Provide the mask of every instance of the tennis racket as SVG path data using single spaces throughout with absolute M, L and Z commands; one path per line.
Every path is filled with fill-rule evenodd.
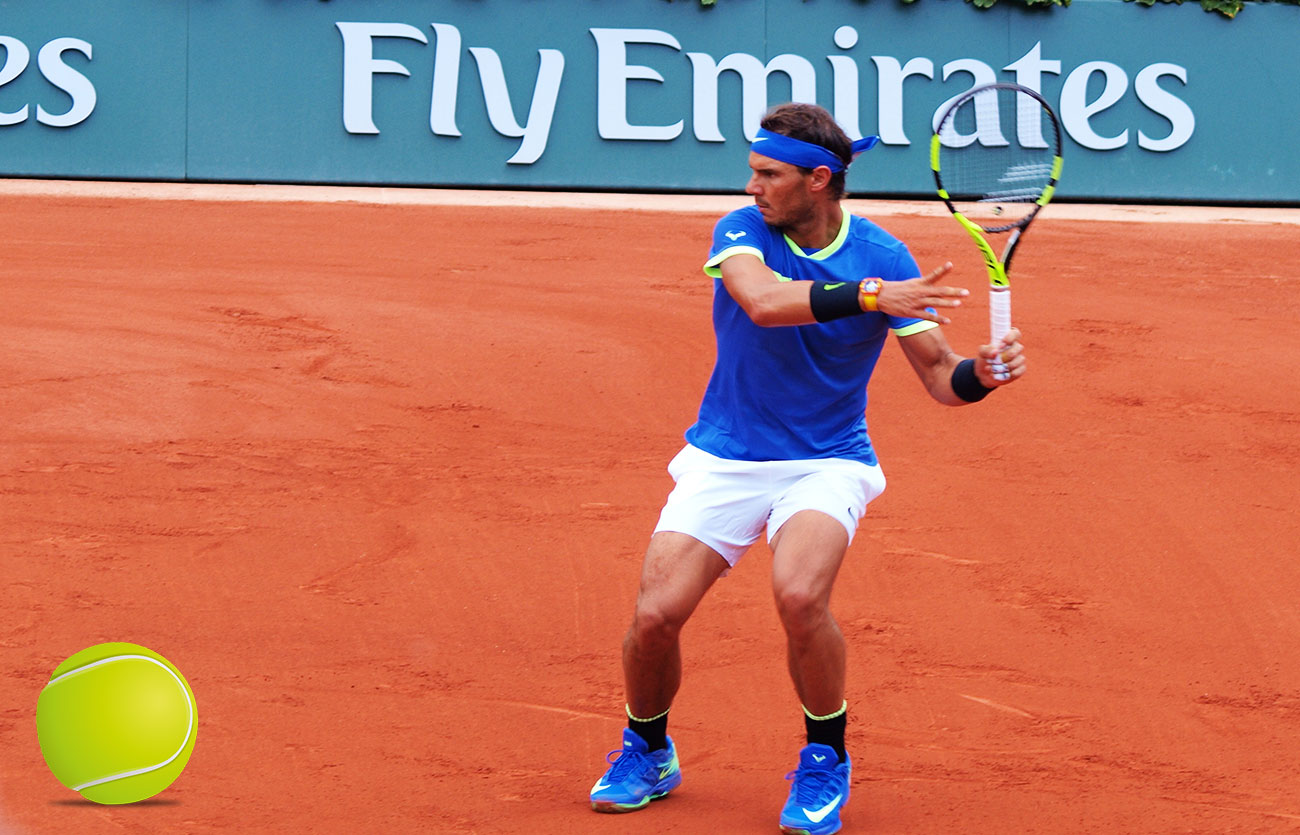
M 996 346 L 1011 328 L 1010 288 L 1007 273 L 1020 238 L 1041 209 L 1052 199 L 1062 166 L 1060 126 L 1055 114 L 1042 95 L 1026 87 L 1009 82 L 980 85 L 953 99 L 935 123 L 931 144 L 931 164 L 938 192 L 956 220 L 968 231 L 983 255 L 990 283 L 990 342 Z M 988 240 L 991 235 L 1008 234 L 1000 259 Z M 1007 379 L 1006 367 L 997 362 L 993 369 L 998 379 Z

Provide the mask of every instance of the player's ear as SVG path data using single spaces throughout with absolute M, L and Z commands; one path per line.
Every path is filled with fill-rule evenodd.
M 833 175 L 828 166 L 817 166 L 810 173 L 808 182 L 810 189 L 815 192 L 824 191 L 828 186 Z

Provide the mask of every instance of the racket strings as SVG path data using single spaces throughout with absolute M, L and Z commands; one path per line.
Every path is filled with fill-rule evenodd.
M 1035 98 L 1012 89 L 995 88 L 978 92 L 948 113 L 939 131 L 941 150 L 940 177 L 954 207 L 973 222 L 992 227 L 1011 227 L 1032 214 L 1047 187 L 1051 184 L 1055 152 L 1048 140 L 1054 128 L 1049 114 Z

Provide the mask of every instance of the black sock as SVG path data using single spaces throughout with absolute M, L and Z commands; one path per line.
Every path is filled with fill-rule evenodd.
M 847 702 L 843 707 L 835 713 L 825 717 L 815 717 L 805 708 L 805 724 L 808 744 L 817 743 L 829 746 L 835 750 L 840 762 L 844 762 L 847 756 L 845 748 L 845 736 L 847 717 Z
M 628 727 L 638 734 L 647 744 L 649 750 L 653 751 L 667 748 L 666 728 L 667 724 L 667 711 L 650 720 L 643 720 L 633 717 L 629 709 L 628 714 Z

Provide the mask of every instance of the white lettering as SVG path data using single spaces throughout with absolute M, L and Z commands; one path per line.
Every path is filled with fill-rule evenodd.
M 28 65 L 30 60 L 30 52 L 24 42 L 9 36 L 0 36 L 0 44 L 5 50 L 6 55 L 4 64 L 0 69 L 0 87 L 9 83 L 21 75 Z M 25 105 L 18 110 L 11 113 L 0 113 L 0 126 L 19 124 L 28 118 L 29 106 Z
M 833 79 L 833 99 L 832 114 L 851 140 L 862 139 L 859 110 L 859 81 L 857 64 L 850 56 L 826 56 L 832 67 Z
M 380 134 L 373 120 L 373 75 L 382 73 L 409 76 L 410 72 L 405 66 L 395 61 L 373 58 L 373 42 L 375 38 L 405 38 L 428 44 L 426 36 L 417 28 L 404 24 L 349 22 L 336 22 L 343 40 L 343 118 L 346 131 L 352 134 Z
M 984 146 L 1003 146 L 1009 144 L 1001 130 L 997 107 L 976 107 L 976 118 L 975 131 L 970 134 L 961 134 L 951 124 L 942 137 L 943 144 L 952 147 L 963 147 L 977 140 Z M 973 59 L 958 59 L 944 65 L 942 78 L 946 81 L 953 74 L 964 71 L 974 78 L 971 87 L 941 104 L 932 116 L 932 128 L 937 131 L 941 119 L 952 103 L 975 87 L 996 82 L 996 76 L 992 68 L 983 62 Z
M 1059 75 L 1061 71 L 1061 62 L 1057 60 L 1045 60 L 1041 58 L 1041 41 L 1019 60 L 1008 65 L 1003 69 L 1014 72 L 1017 83 L 1039 93 L 1042 91 L 1042 74 L 1047 73 Z M 1031 148 L 1047 148 L 1048 144 L 1042 134 L 1042 119 L 1037 117 L 1039 108 L 1029 97 L 1018 95 L 1017 100 L 1019 133 L 1018 140 L 1022 147 Z
M 811 62 L 801 56 L 793 54 L 781 54 L 771 59 L 764 69 L 764 89 L 766 85 L 766 76 L 770 76 L 773 72 L 781 72 L 789 77 L 791 84 L 791 92 L 790 101 L 801 103 L 816 103 L 816 72 Z M 767 102 L 761 102 L 752 112 L 754 116 L 752 137 L 747 131 L 747 138 L 751 140 L 756 135 L 762 112 L 766 110 Z
M 774 73 L 787 77 L 789 101 L 816 102 L 819 73 L 812 62 L 798 54 L 778 54 L 767 61 L 746 52 L 734 52 L 717 59 L 707 52 L 685 51 L 675 35 L 660 29 L 589 28 L 596 45 L 596 134 L 606 140 L 672 141 L 682 134 L 686 122 L 634 123 L 632 93 L 648 89 L 631 83 L 644 80 L 663 86 L 668 68 L 632 63 L 630 48 L 665 47 L 689 59 L 694 140 L 703 143 L 727 142 L 720 125 L 722 75 L 733 72 L 740 79 L 740 120 L 745 139 L 752 142 L 769 101 L 788 98 L 771 84 Z M 910 146 L 905 127 L 906 82 L 911 77 L 948 81 L 964 73 L 971 83 L 935 108 L 930 122 L 934 125 L 951 104 L 971 88 L 1008 77 L 1040 94 L 1051 76 L 1062 76 L 1062 61 L 1044 56 L 1042 42 L 1038 42 L 999 71 L 983 61 L 963 56 L 943 64 L 940 74 L 931 58 L 871 55 L 876 72 L 876 131 L 886 145 Z M 537 49 L 539 62 L 525 122 L 517 117 L 521 95 L 511 96 L 501 51 L 482 46 L 467 48 L 477 67 L 489 124 L 499 135 L 522 140 L 508 164 L 533 164 L 546 152 L 566 67 L 566 55 L 557 49 Z M 1126 70 L 1108 61 L 1090 61 L 1073 68 L 1061 81 L 1057 110 L 1067 134 L 1081 147 L 1108 151 L 1128 145 L 1130 129 L 1119 124 L 1107 136 L 1100 132 L 1119 116 L 1099 117 L 1125 99 L 1130 84 Z M 338 22 L 343 41 L 343 117 L 348 133 L 379 133 L 373 114 L 375 74 L 412 75 L 401 62 L 375 58 L 377 38 L 399 38 L 431 43 L 419 29 L 403 24 Z M 1168 75 L 1187 85 L 1187 69 L 1176 64 L 1154 63 L 1138 71 L 1133 86 L 1136 98 L 1146 110 L 1168 121 L 1170 129 L 1163 137 L 1136 130 L 1140 148 L 1164 153 L 1187 144 L 1195 130 L 1195 116 L 1185 100 L 1160 85 Z M 429 117 L 430 130 L 437 136 L 461 137 L 456 115 L 465 47 L 458 27 L 445 23 L 432 23 L 435 47 Z M 61 60 L 62 53 L 75 48 L 89 57 L 89 44 L 62 38 L 41 51 L 41 66 L 53 84 L 73 97 L 73 108 L 58 117 L 37 109 L 41 120 L 65 126 L 84 119 L 94 106 L 94 87 Z M 831 111 L 851 139 L 861 139 L 864 101 L 859 60 L 851 54 L 829 54 Z M 1012 128 L 991 111 L 978 113 L 973 123 L 945 133 L 944 143 L 959 146 L 976 142 L 992 146 L 1008 144 Z M 0 87 L 23 74 L 30 55 L 18 40 L 0 36 L 6 55 L 0 67 Z M 1019 120 L 1019 143 L 1025 147 L 1047 147 L 1040 119 Z M 834 47 L 847 53 L 860 46 L 859 30 L 844 24 L 833 31 Z M 0 113 L 0 124 L 15 124 L 27 118 L 27 107 L 11 113 Z M 657 101 L 672 100 L 665 90 Z
M 877 130 L 883 144 L 905 146 L 911 144 L 903 128 L 903 83 L 907 77 L 919 75 L 932 80 L 935 72 L 933 62 L 926 58 L 913 58 L 903 65 L 895 58 L 888 56 L 872 56 L 871 60 L 876 65 L 878 80 L 878 123 Z
M 857 63 L 850 56 L 834 55 L 826 57 L 832 67 L 833 83 L 833 115 L 852 141 L 862 138 L 859 114 L 859 73 Z M 838 28 L 834 34 L 834 43 L 841 49 L 850 49 L 857 44 L 859 38 L 858 33 L 853 27 L 845 25 Z
M 775 72 L 785 73 L 790 79 L 792 95 L 789 100 L 799 102 L 816 102 L 816 72 L 809 60 L 790 54 L 777 55 L 765 65 L 757 57 L 744 53 L 733 53 L 716 62 L 706 53 L 687 53 L 693 68 L 693 120 L 696 137 L 702 141 L 726 141 L 718 128 L 718 79 L 722 72 L 735 71 L 742 79 L 742 126 L 746 141 L 752 141 L 756 136 L 762 116 L 768 105 L 768 77 Z
M 69 127 L 80 123 L 90 116 L 96 104 L 97 96 L 95 88 L 87 77 L 63 62 L 62 56 L 65 51 L 81 52 L 87 59 L 92 59 L 92 45 L 83 40 L 67 37 L 52 40 L 43 46 L 38 54 L 38 66 L 43 76 L 53 85 L 68 94 L 72 101 L 69 109 L 63 114 L 50 114 L 38 102 L 37 107 L 37 122 L 53 127 Z
M 1016 61 L 1003 68 L 1015 74 L 1015 82 L 1038 92 L 1042 92 L 1042 77 L 1044 73 L 1059 75 L 1061 71 L 1061 62 L 1057 60 L 1046 60 L 1041 58 L 1041 42 L 1034 45 L 1026 54 Z
M 694 137 L 701 142 L 726 142 L 725 136 L 721 132 L 718 125 L 718 80 L 721 70 L 712 57 L 705 53 L 686 53 L 693 67 L 693 111 L 692 116 Z
M 1185 102 L 1162 89 L 1157 82 L 1161 76 L 1173 76 L 1183 83 L 1187 83 L 1187 73 L 1185 67 L 1167 63 L 1155 63 L 1142 69 L 1135 78 L 1134 88 L 1139 100 L 1151 110 L 1169 121 L 1171 125 L 1171 132 L 1163 139 L 1154 139 L 1139 130 L 1138 146 L 1142 148 L 1158 152 L 1172 151 L 1189 141 L 1195 129 L 1195 115 Z
M 627 118 L 627 82 L 633 80 L 649 80 L 663 83 L 664 77 L 651 67 L 627 64 L 626 46 L 630 43 L 661 45 L 681 51 L 679 42 L 668 33 L 652 29 L 618 29 L 590 28 L 590 32 L 597 43 L 597 120 L 598 134 L 605 139 L 671 140 L 679 136 L 683 128 L 683 121 L 663 126 L 631 125 Z
M 1122 98 L 1128 86 L 1128 77 L 1122 68 L 1112 63 L 1099 61 L 1085 63 L 1076 68 L 1066 78 L 1061 91 L 1060 113 L 1063 126 L 1074 140 L 1085 147 L 1096 150 L 1113 150 L 1124 146 L 1128 140 L 1128 129 L 1113 137 L 1104 137 L 1095 132 L 1089 122 L 1092 116 L 1111 107 Z M 1091 103 L 1087 101 L 1089 79 L 1095 72 L 1104 75 L 1104 86 L 1099 97 Z
M 455 114 L 459 84 L 459 73 L 461 49 L 461 36 L 459 30 L 451 24 L 431 23 L 435 36 L 435 57 L 430 112 L 430 128 L 435 135 L 458 137 L 462 134 L 455 123 Z
M 545 149 L 553 117 L 564 65 L 563 55 L 556 49 L 539 49 L 540 63 L 527 124 L 520 128 L 515 118 L 499 56 L 491 48 L 473 47 L 469 50 L 478 65 L 490 122 L 495 130 L 504 136 L 524 139 L 516 153 L 506 162 L 514 164 L 531 164 L 541 156 Z

